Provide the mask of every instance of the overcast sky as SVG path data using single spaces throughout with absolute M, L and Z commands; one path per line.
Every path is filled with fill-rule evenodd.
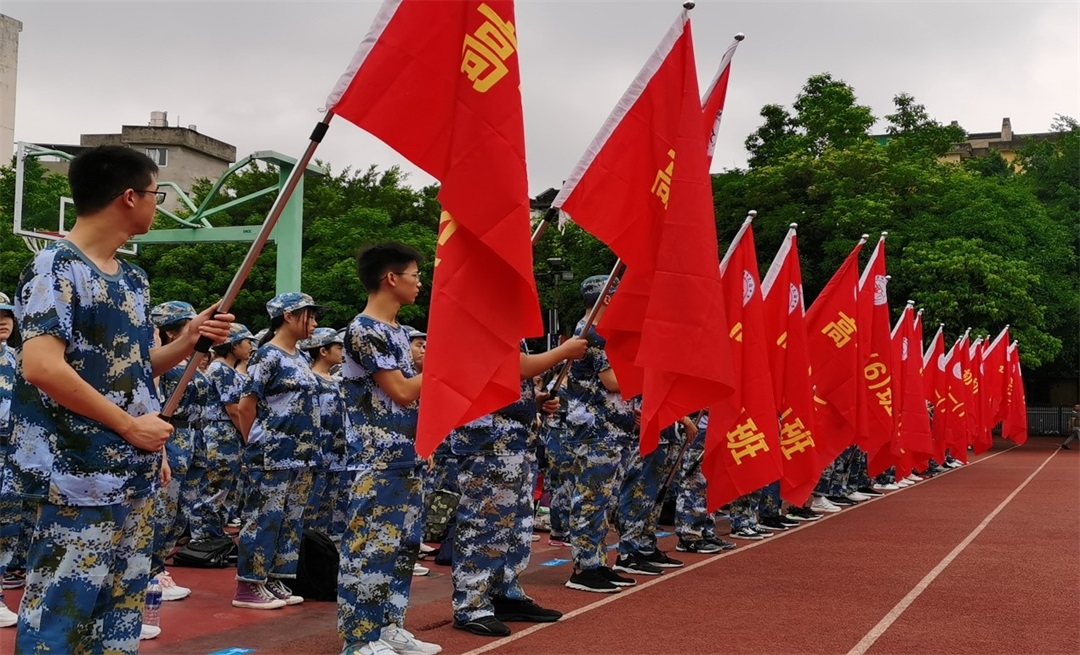
M 332 87 L 369 27 L 380 2 L 220 2 L 65 2 L 0 0 L 0 13 L 22 20 L 15 140 L 78 144 L 79 134 L 118 132 L 121 125 L 146 125 L 152 110 L 166 110 L 172 125 L 197 125 L 198 131 L 237 146 L 238 156 L 269 149 L 298 156 Z M 713 170 L 745 165 L 744 138 L 760 124 L 759 111 L 767 103 L 790 105 L 807 77 L 826 71 L 854 86 L 860 102 L 871 107 L 881 126 L 896 93 L 909 92 L 939 121 L 957 120 L 969 132 L 997 131 L 1006 115 L 1017 133 L 1047 131 L 1055 114 L 1080 116 L 1080 2 L 874 2 L 799 2 L 702 0 L 691 13 L 701 88 L 705 88 L 736 31 L 748 35 L 736 54 Z M 679 1 L 517 0 L 517 18 L 531 194 L 559 186 L 681 8 Z M 335 121 L 317 156 L 333 168 L 402 165 L 415 187 L 432 181 L 382 144 L 346 121 Z

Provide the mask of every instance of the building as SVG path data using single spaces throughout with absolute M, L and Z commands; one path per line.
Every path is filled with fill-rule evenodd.
M 1001 155 L 1008 163 L 1013 164 L 1019 154 L 1020 150 L 1034 142 L 1042 140 L 1053 140 L 1061 138 L 1062 133 L 1056 132 L 1050 132 L 1026 134 L 1014 134 L 1009 117 L 1003 117 L 1000 132 L 973 133 L 969 134 L 967 140 L 954 144 L 948 153 L 942 157 L 942 161 L 953 163 L 958 163 L 965 159 L 985 157 L 995 152 Z M 953 120 L 953 125 L 958 124 Z
M 16 98 L 19 35 L 22 30 L 22 22 L 0 14 L 0 164 L 7 166 L 13 153 Z
M 75 155 L 85 149 L 102 145 L 123 145 L 146 153 L 160 168 L 158 182 L 173 182 L 186 192 L 190 191 L 197 180 L 204 178 L 215 180 L 236 160 L 236 147 L 198 132 L 195 125 L 176 127 L 169 126 L 166 111 L 151 111 L 149 123 L 145 126 L 123 125 L 119 134 L 81 134 L 79 145 L 45 144 L 40 145 Z M 50 170 L 59 174 L 66 174 L 67 164 L 65 160 L 55 159 L 41 162 Z M 181 206 L 174 191 L 167 195 L 163 208 L 171 211 Z M 167 192 L 173 191 L 165 186 Z

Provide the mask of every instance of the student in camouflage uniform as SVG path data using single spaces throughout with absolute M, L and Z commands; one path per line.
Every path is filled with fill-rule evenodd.
M 605 541 L 608 530 L 607 517 L 621 483 L 618 476 L 624 452 L 633 442 L 628 430 L 632 430 L 635 418 L 632 406 L 621 397 L 619 387 L 604 350 L 606 341 L 592 328 L 584 335 L 584 317 L 575 328 L 575 335 L 585 336 L 589 344 L 583 358 L 572 364 L 567 384 L 568 403 L 566 444 L 572 455 L 572 473 L 574 488 L 571 500 L 570 533 L 574 570 L 565 586 L 572 589 L 601 593 L 616 593 L 623 587 L 635 585 L 635 581 L 615 573 L 607 564 Z M 591 276 L 583 281 L 581 288 L 586 309 L 591 309 L 599 297 L 607 280 L 607 276 Z M 610 299 L 610 294 L 602 303 L 596 321 L 600 322 Z
M 343 360 L 343 338 L 335 329 L 315 328 L 311 338 L 299 343 L 298 347 L 307 352 L 312 362 L 311 367 L 319 386 L 318 405 L 319 403 L 321 437 L 319 459 L 309 503 L 310 511 L 306 522 L 311 528 L 329 536 L 335 543 L 339 542 L 344 529 L 348 500 L 348 486 L 349 478 L 346 473 L 345 402 L 339 381 L 329 373 L 332 368 L 341 364 Z
M 659 575 L 664 569 L 682 567 L 684 563 L 668 556 L 657 548 L 656 529 L 659 512 L 657 499 L 666 469 L 665 465 L 670 444 L 674 435 L 674 426 L 661 430 L 657 448 L 647 455 L 642 456 L 636 444 L 632 444 L 625 451 L 621 469 L 622 487 L 618 499 L 618 506 L 615 512 L 615 526 L 620 536 L 618 547 L 619 554 L 613 570 L 639 575 Z
M 676 502 L 675 531 L 678 538 L 677 551 L 704 554 L 713 553 L 734 548 L 735 544 L 717 537 L 715 530 L 715 520 L 712 514 L 708 512 L 706 504 L 706 481 L 701 469 L 701 464 L 707 435 L 708 415 L 704 414 L 695 426 L 689 418 L 683 422 L 690 443 L 680 464 L 680 469 L 676 477 Z
M 10 411 L 16 364 L 16 353 L 7 343 L 14 331 L 14 307 L 6 294 L 0 294 L 0 578 L 4 577 L 18 543 L 22 525 L 22 503 L 15 491 L 7 463 L 10 437 Z M 0 587 L 0 628 L 14 626 L 18 616 L 3 603 L 3 587 Z
M 214 348 L 215 358 L 206 368 L 207 396 L 202 412 L 202 444 L 195 452 L 189 473 L 198 483 L 197 499 L 190 511 L 190 532 L 192 541 L 226 538 L 225 529 L 231 508 L 228 498 L 238 486 L 241 475 L 240 455 L 242 446 L 240 431 L 239 403 L 247 377 L 238 370 L 241 364 L 245 364 L 251 353 L 253 336 L 247 327 L 239 323 L 234 323 L 225 342 Z
M 23 271 L 16 295 L 16 312 L 23 344 L 12 409 L 16 491 L 38 501 L 38 513 L 27 557 L 28 573 L 15 642 L 16 653 L 137 652 L 152 546 L 151 501 L 160 477 L 168 483 L 168 466 L 162 466 L 162 452 L 173 427 L 157 416 L 160 407 L 152 381 L 188 356 L 201 333 L 217 343 L 226 337 L 231 314 L 210 319 L 212 309 L 203 312 L 185 326 L 183 338 L 154 349 L 146 273 L 130 263 L 115 259 L 116 250 L 135 234 L 146 233 L 165 192 L 157 191 L 156 165 L 143 154 L 122 146 L 104 146 L 84 151 L 69 164 L 69 180 L 78 219 L 67 237 L 44 248 Z
M 564 410 L 560 410 L 554 414 L 544 418 L 540 431 L 540 437 L 544 445 L 547 468 L 544 474 L 544 486 L 550 495 L 549 508 L 550 530 L 548 544 L 555 546 L 569 546 L 570 503 L 573 494 L 572 453 L 566 443 L 567 427 Z M 565 397 L 565 392 L 560 393 Z
M 170 421 L 175 430 L 166 445 L 166 457 L 172 476 L 172 482 L 158 490 L 154 502 L 154 544 L 151 561 L 151 577 L 156 577 L 162 589 L 162 599 L 168 601 L 180 600 L 190 595 L 191 590 L 176 584 L 165 570 L 165 561 L 175 546 L 177 540 L 188 528 L 190 510 L 197 496 L 198 482 L 189 475 L 191 462 L 197 444 L 201 444 L 201 409 L 206 400 L 207 382 L 201 373 L 197 371 L 189 386 L 184 390 L 180 401 Z M 160 343 L 167 344 L 180 337 L 184 325 L 197 315 L 190 303 L 179 301 L 169 301 L 151 309 L 151 320 L 157 329 Z M 176 387 L 186 367 L 186 362 L 178 365 L 158 377 L 158 391 L 163 402 L 168 399 Z
M 242 526 L 238 542 L 237 587 L 232 606 L 253 609 L 274 609 L 303 602 L 303 598 L 292 594 L 284 581 L 296 578 L 304 515 L 311 494 L 312 470 L 322 438 L 319 401 L 319 383 L 297 346 L 298 341 L 310 338 L 317 324 L 316 315 L 320 308 L 308 294 L 289 292 L 274 297 L 265 304 L 271 320 L 270 330 L 248 362 L 249 383 L 240 401 L 241 432 L 245 437 L 244 457 L 248 476 L 242 508 Z
M 518 401 L 453 431 L 450 436 L 451 450 L 458 459 L 458 485 L 461 495 L 458 507 L 452 567 L 454 627 L 484 636 L 504 636 L 511 633 L 503 621 L 553 622 L 562 617 L 561 612 L 540 607 L 522 589 L 518 578 L 528 566 L 534 515 L 532 497 L 536 476 L 536 441 L 532 431 L 539 401 L 549 415 L 557 409 L 559 401 L 548 394 L 536 394 L 533 378 L 563 360 L 581 358 L 587 343 L 581 338 L 569 340 L 551 351 L 535 355 L 526 354 L 523 343 L 521 361 L 521 395 Z
M 397 322 L 399 308 L 414 303 L 421 287 L 419 266 L 421 255 L 408 246 L 392 242 L 367 247 L 357 254 L 358 276 L 368 294 L 366 307 L 347 327 L 342 378 L 347 411 L 348 468 L 355 473 L 351 488 L 347 527 L 341 543 L 338 600 L 338 626 L 348 655 L 388 654 L 393 651 L 432 655 L 442 650 L 440 646 L 420 641 L 403 626 L 420 539 L 422 506 L 421 467 L 426 464 L 418 458 L 414 447 L 422 376 L 414 370 L 406 329 Z

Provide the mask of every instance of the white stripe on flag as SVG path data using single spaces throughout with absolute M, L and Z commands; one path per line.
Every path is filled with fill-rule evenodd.
M 352 82 L 357 72 L 404 0 L 385 0 L 374 20 L 369 31 L 358 48 L 345 72 L 338 80 L 326 101 L 326 110 L 331 112 L 341 99 Z
M 762 292 L 763 298 L 767 298 L 772 287 L 776 280 L 791 249 L 792 245 L 797 229 L 795 226 L 791 226 L 769 268 L 764 279 L 762 281 Z

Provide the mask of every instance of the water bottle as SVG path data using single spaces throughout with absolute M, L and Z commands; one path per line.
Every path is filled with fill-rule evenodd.
M 160 610 L 162 602 L 162 589 L 157 578 L 150 579 L 150 582 L 146 594 L 145 604 L 142 619 L 143 625 L 160 626 Z

